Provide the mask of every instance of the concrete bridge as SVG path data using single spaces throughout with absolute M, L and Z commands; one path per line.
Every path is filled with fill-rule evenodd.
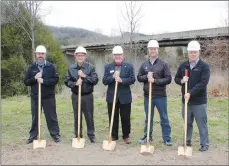
M 154 39 L 158 41 L 161 48 L 162 47 L 166 47 L 183 46 L 187 46 L 188 42 L 194 39 L 198 40 L 201 44 L 206 40 L 211 40 L 215 39 L 220 40 L 229 40 L 229 32 L 228 27 L 219 27 L 221 28 L 200 29 L 201 30 L 184 31 L 180 32 L 168 33 L 154 35 L 140 36 L 136 38 L 133 40 L 133 44 L 134 44 L 143 48 L 146 48 L 147 44 L 149 40 Z M 103 43 L 86 43 L 81 46 L 83 46 L 89 51 L 101 51 L 110 50 L 116 45 L 120 45 L 121 41 L 109 41 L 111 42 Z M 62 46 L 62 51 L 63 49 L 64 54 L 68 56 L 73 54 L 77 46 L 78 45 L 70 45 L 68 46 Z M 130 44 L 128 41 L 124 41 L 122 42 L 124 46 L 128 46 Z

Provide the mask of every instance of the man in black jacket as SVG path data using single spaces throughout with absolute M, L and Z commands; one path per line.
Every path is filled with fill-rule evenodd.
M 148 60 L 141 65 L 137 78 L 139 82 L 143 82 L 144 84 L 143 91 L 144 89 L 144 99 L 145 115 L 145 119 L 144 136 L 139 141 L 140 144 L 144 144 L 146 141 L 147 135 L 148 113 L 149 88 L 149 82 L 153 83 L 152 84 L 152 97 L 151 102 L 152 104 L 150 130 L 150 141 L 152 141 L 153 122 L 154 114 L 154 107 L 156 106 L 158 111 L 159 111 L 162 130 L 162 135 L 164 142 L 167 146 L 171 146 L 172 144 L 170 135 L 171 133 L 171 129 L 168 117 L 167 108 L 167 102 L 166 85 L 170 84 L 171 82 L 171 74 L 170 69 L 167 63 L 160 59 L 158 55 L 159 43 L 155 40 L 150 40 L 148 43 L 149 60 Z
M 78 135 L 78 86 L 81 85 L 81 106 L 81 110 L 84 114 L 87 125 L 87 134 L 91 142 L 93 143 L 95 142 L 94 125 L 94 119 L 93 115 L 94 109 L 93 96 L 92 91 L 93 93 L 93 87 L 97 84 L 98 80 L 98 77 L 96 72 L 95 71 L 95 67 L 91 64 L 85 61 L 86 59 L 86 55 L 87 53 L 85 48 L 81 46 L 79 46 L 75 51 L 75 55 L 74 55 L 76 62 L 76 63 L 70 66 L 66 75 L 65 80 L 65 85 L 70 88 L 71 88 L 72 94 L 72 104 L 74 112 L 74 126 L 75 136 L 77 139 Z M 82 112 L 81 115 L 80 132 L 80 136 L 82 139 Z
M 31 104 L 32 122 L 32 126 L 30 130 L 30 136 L 28 140 L 27 139 L 27 144 L 32 143 L 34 139 L 37 139 L 38 131 L 38 83 L 41 83 L 41 105 L 44 111 L 45 116 L 48 128 L 51 136 L 55 142 L 59 142 L 60 140 L 59 128 L 57 116 L 56 111 L 55 90 L 55 86 L 58 82 L 59 78 L 58 74 L 53 64 L 49 63 L 46 59 L 46 49 L 44 46 L 40 45 L 36 47 L 36 62 L 31 65 L 28 69 L 25 76 L 24 83 L 27 86 L 31 86 Z
M 199 58 L 200 52 L 200 44 L 196 41 L 191 41 L 188 45 L 188 52 L 189 60 L 181 64 L 179 67 L 175 77 L 175 82 L 179 85 L 181 85 L 182 93 L 182 115 L 184 118 L 184 107 L 185 97 L 188 101 L 188 114 L 187 141 L 187 145 L 191 147 L 191 140 L 193 128 L 193 121 L 195 117 L 195 119 L 199 130 L 200 140 L 200 151 L 204 151 L 208 150 L 209 144 L 208 130 L 207 121 L 207 85 L 209 81 L 210 75 L 210 70 L 208 65 Z M 185 94 L 185 84 L 188 80 L 188 92 L 189 93 Z M 188 76 L 185 76 L 185 69 L 188 69 Z
M 122 137 L 125 143 L 129 144 L 130 142 L 129 136 L 131 127 L 130 119 L 132 98 L 130 86 L 132 84 L 134 84 L 135 80 L 134 70 L 133 65 L 125 62 L 123 62 L 123 49 L 119 46 L 115 46 L 112 53 L 113 55 L 114 62 L 110 64 L 105 65 L 105 69 L 103 79 L 103 83 L 104 85 L 108 85 L 106 99 L 107 104 L 108 108 L 109 119 L 109 123 L 110 125 L 112 109 L 113 102 L 117 103 L 116 104 L 115 106 L 114 121 L 113 120 L 112 139 L 114 140 L 118 140 L 119 118 L 119 111 L 120 113 L 122 125 L 122 131 L 123 135 Z M 118 85 L 116 101 L 114 101 L 113 100 L 114 96 L 115 82 L 116 80 L 119 84 Z

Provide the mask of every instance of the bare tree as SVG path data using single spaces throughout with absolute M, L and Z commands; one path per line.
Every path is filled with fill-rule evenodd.
M 220 12 L 221 18 L 221 22 L 219 26 L 222 27 L 228 27 L 229 25 L 229 20 L 228 22 L 229 16 L 229 1 L 226 1 L 225 4 L 225 8 L 224 6 L 225 9 Z M 222 13 L 222 12 L 225 13 L 225 17 Z
M 126 30 L 130 32 L 129 40 L 130 46 L 130 55 L 132 55 L 133 51 L 133 46 L 134 36 L 139 30 L 140 26 L 140 22 L 143 16 L 142 9 L 142 5 L 137 5 L 136 1 L 127 1 L 129 2 L 124 2 L 125 4 L 125 10 L 123 11 L 121 11 L 122 16 L 124 20 L 127 24 L 128 29 Z M 123 33 L 124 32 L 122 28 L 120 26 L 120 24 L 119 24 L 121 36 L 122 36 L 122 40 L 124 38 Z M 136 60 L 136 56 L 135 54 L 135 58 Z
M 2 9 L 4 9 L 3 13 L 4 15 L 4 21 L 9 23 L 10 22 L 15 24 L 19 27 L 23 29 L 23 30 L 31 41 L 31 46 L 32 60 L 35 61 L 34 53 L 35 51 L 35 38 L 36 24 L 36 20 L 38 20 L 39 16 L 38 14 L 40 9 L 41 8 L 39 8 L 42 2 L 43 1 L 1 1 Z

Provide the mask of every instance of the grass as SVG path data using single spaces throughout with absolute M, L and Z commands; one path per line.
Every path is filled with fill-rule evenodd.
M 28 137 L 31 123 L 30 98 L 23 96 L 16 96 L 2 100 L 2 145 L 5 146 L 9 144 L 24 144 Z M 222 147 L 227 148 L 228 146 L 228 98 L 210 98 L 208 101 L 208 119 L 209 131 L 211 146 L 213 147 L 222 149 Z M 73 124 L 73 114 L 70 96 L 70 93 L 67 98 L 60 95 L 56 97 L 58 120 L 59 120 L 60 132 L 63 142 L 69 144 L 74 135 Z M 173 148 L 177 148 L 183 140 L 183 123 L 181 115 L 181 99 L 169 95 L 168 100 L 168 113 L 172 129 L 171 136 L 174 144 Z M 95 132 L 98 144 L 102 144 L 102 140 L 106 139 L 109 131 L 108 124 L 108 117 L 105 99 L 94 97 L 94 108 Z M 137 140 L 143 135 L 144 117 L 144 109 L 143 98 L 139 97 L 132 103 L 131 122 L 131 138 L 132 142 L 131 146 L 139 146 Z M 159 115 L 156 109 L 155 111 L 154 124 L 154 130 L 153 134 L 154 140 L 153 144 L 157 147 L 166 148 L 162 143 L 161 129 Z M 42 138 L 47 140 L 48 142 L 52 140 L 48 132 L 44 116 L 42 112 Z M 195 148 L 199 148 L 199 136 L 197 127 L 194 121 L 193 143 Z M 86 127 L 85 120 L 83 120 L 83 129 L 84 137 L 86 137 Z M 121 138 L 122 134 L 121 129 L 121 125 L 120 123 L 119 132 L 119 137 Z M 119 139 L 118 143 L 122 143 L 121 139 Z

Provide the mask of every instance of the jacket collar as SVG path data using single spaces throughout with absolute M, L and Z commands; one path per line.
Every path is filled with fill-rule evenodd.
M 123 61 L 122 60 L 120 67 L 124 66 L 125 62 Z M 115 62 L 114 60 L 111 64 L 114 66 L 115 66 Z
M 202 62 L 203 61 L 199 58 L 198 62 L 197 63 L 194 68 L 198 67 Z M 184 65 L 188 68 L 190 67 L 190 62 L 188 61 L 190 60 L 186 61 Z
M 78 66 L 77 61 L 74 65 L 73 63 L 73 68 L 78 69 L 82 69 L 80 68 L 85 69 L 86 67 L 87 62 L 85 61 L 84 61 L 82 66 L 80 66 L 82 67 Z
M 153 65 L 155 65 L 158 61 L 160 59 L 158 55 L 157 58 L 155 60 Z M 148 61 L 151 66 L 152 64 L 150 58 L 149 57 Z
M 45 61 L 44 67 L 48 67 L 52 64 L 46 60 Z M 38 67 L 37 63 L 35 62 L 34 61 L 33 66 Z

